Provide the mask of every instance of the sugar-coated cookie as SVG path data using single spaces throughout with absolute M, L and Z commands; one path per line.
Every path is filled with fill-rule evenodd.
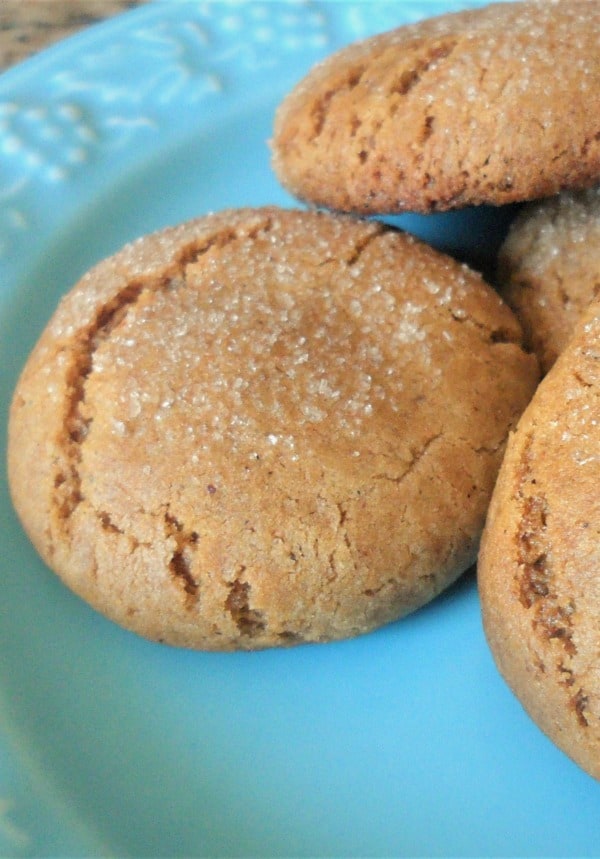
M 537 354 L 543 371 L 547 372 L 567 343 L 582 312 L 596 296 L 600 296 L 600 186 L 580 192 L 567 192 L 526 206 L 513 223 L 500 252 L 498 277 L 501 293 L 520 319 L 529 345 Z
M 294 195 L 319 206 L 359 213 L 446 210 L 472 204 L 501 204 L 550 196 L 565 188 L 590 186 L 600 175 L 600 4 L 597 0 L 534 0 L 527 2 L 504 3 L 448 14 L 394 30 L 348 46 L 317 65 L 288 95 L 278 109 L 273 136 L 273 166 L 280 180 Z
M 498 667 L 532 717 L 554 742 L 595 778 L 600 776 L 600 304 L 597 300 L 583 313 L 573 337 L 540 386 L 511 438 L 492 500 L 481 549 L 478 570 L 485 629 Z
M 144 237 L 93 268 L 63 300 L 30 357 L 16 389 L 10 417 L 9 470 L 14 504 L 36 548 L 71 588 L 107 616 L 149 638 L 187 647 L 213 649 L 255 648 L 352 637 L 400 617 L 434 597 L 473 562 L 507 435 L 528 401 L 537 381 L 537 361 L 521 349 L 521 328 L 511 311 L 475 273 L 406 235 L 377 223 L 318 213 L 267 209 L 222 212 Z

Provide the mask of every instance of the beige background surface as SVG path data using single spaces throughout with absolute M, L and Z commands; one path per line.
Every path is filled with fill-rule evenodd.
M 142 4 L 145 0 L 0 0 L 0 72 L 51 44 L 85 27 L 126 10 Z

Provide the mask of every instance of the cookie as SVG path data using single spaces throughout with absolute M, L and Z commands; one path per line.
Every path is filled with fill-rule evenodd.
M 541 384 L 510 440 L 491 504 L 481 548 L 478 571 L 485 630 L 498 667 L 531 716 L 549 737 L 591 775 L 600 779 L 600 495 L 600 306 L 597 300 L 583 313 L 572 339 Z
M 432 212 L 485 203 L 495 205 L 550 196 L 565 188 L 588 187 L 600 177 L 600 3 L 595 0 L 534 0 L 530 2 L 501 3 L 450 14 L 405 26 L 348 46 L 317 65 L 282 102 L 276 115 L 272 145 L 274 170 L 284 186 L 295 196 L 318 206 L 358 213 Z
M 543 371 L 547 372 L 567 343 L 582 312 L 596 296 L 600 296 L 600 187 L 578 192 L 567 192 L 525 207 L 513 223 L 499 254 L 498 282 L 501 293 L 520 319 L 529 345 L 537 354 Z
M 18 383 L 10 416 L 9 469 L 14 504 L 39 553 L 75 592 L 115 621 L 149 638 L 191 648 L 246 649 L 344 638 L 368 631 L 410 612 L 434 597 L 473 562 L 507 434 L 529 399 L 537 380 L 537 361 L 521 349 L 521 329 L 513 314 L 479 276 L 406 235 L 377 223 L 318 213 L 267 209 L 222 212 L 141 239 L 94 268 L 63 300 L 35 348 Z

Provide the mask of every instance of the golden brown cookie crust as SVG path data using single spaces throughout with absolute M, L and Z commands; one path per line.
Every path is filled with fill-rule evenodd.
M 299 198 L 319 206 L 360 213 L 445 210 L 480 203 L 501 204 L 550 196 L 565 188 L 589 186 L 600 177 L 600 3 L 595 0 L 536 0 L 524 3 L 501 3 L 435 18 L 401 28 L 349 46 L 317 65 L 280 105 L 274 126 L 273 166 L 281 182 Z
M 580 316 L 594 298 L 600 296 L 600 186 L 580 192 L 567 192 L 526 206 L 513 223 L 499 254 L 498 281 L 501 293 L 521 321 L 529 347 L 537 354 L 543 371 L 547 372 L 568 342 Z
M 511 438 L 490 507 L 478 564 L 479 583 L 486 633 L 498 667 L 531 716 L 558 746 L 595 778 L 600 778 L 600 646 L 598 632 L 600 624 L 600 375 L 600 303 L 594 302 L 580 320 L 574 337 L 545 378 Z
M 477 275 L 408 236 L 370 221 L 270 208 L 220 213 L 141 239 L 90 271 L 62 302 L 30 358 L 16 390 L 10 419 L 9 472 L 15 506 L 41 555 L 77 593 L 117 622 L 150 638 L 184 646 L 211 649 L 253 648 L 350 637 L 392 620 L 430 600 L 472 563 L 507 433 L 527 403 L 537 380 L 537 362 L 520 348 L 521 330 L 512 313 Z

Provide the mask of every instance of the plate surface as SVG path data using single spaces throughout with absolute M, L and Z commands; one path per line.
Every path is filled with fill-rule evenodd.
M 600 856 L 600 787 L 561 754 L 534 726 L 498 676 L 484 640 L 474 577 L 470 574 L 432 604 L 399 623 L 354 641 L 253 654 L 193 654 L 148 643 L 112 625 L 73 596 L 39 561 L 12 513 L 3 469 L 0 654 L 0 856 Z M 286 91 L 316 60 L 349 41 L 428 15 L 479 2 L 435 2 L 278 4 L 257 2 L 214 4 L 159 1 L 65 41 L 0 77 L 0 361 L 3 446 L 8 405 L 19 370 L 59 298 L 91 264 L 139 234 L 227 205 L 293 204 L 270 171 L 268 145 L 274 109 Z M 401 218 L 398 222 L 444 248 L 485 264 L 503 232 L 507 214 L 483 210 L 459 215 Z

